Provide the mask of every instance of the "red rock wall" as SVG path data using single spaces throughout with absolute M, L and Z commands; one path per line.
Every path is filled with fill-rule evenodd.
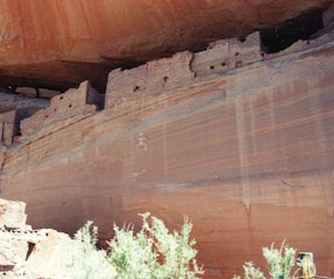
M 139 225 L 137 213 L 148 211 L 165 220 L 170 229 L 181 226 L 184 213 L 194 222 L 194 237 L 198 240 L 199 261 L 205 265 L 207 279 L 228 278 L 241 271 L 241 263 L 251 260 L 261 264 L 261 247 L 284 239 L 299 250 L 314 252 L 319 275 L 334 275 L 334 231 L 333 226 L 334 202 L 334 42 L 329 38 L 295 52 L 287 51 L 285 55 L 268 57 L 262 61 L 253 62 L 247 66 L 195 77 L 186 87 L 161 90 L 147 97 L 145 93 L 124 91 L 126 98 L 102 111 L 83 119 L 60 126 L 48 134 L 38 135 L 13 149 L 7 150 L 0 178 L 1 197 L 28 202 L 29 223 L 36 227 L 49 227 L 73 233 L 88 219 L 93 219 L 100 228 L 102 238 L 110 238 L 112 223 L 132 222 Z M 212 61 L 208 60 L 206 69 L 211 70 Z M 136 69 L 126 74 L 144 73 Z M 165 76 L 163 71 L 157 71 L 160 78 Z M 153 80 L 162 80 L 153 75 Z M 148 73 L 143 76 L 149 80 Z

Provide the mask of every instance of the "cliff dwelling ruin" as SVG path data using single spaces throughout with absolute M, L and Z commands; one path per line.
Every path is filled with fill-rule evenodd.
M 241 274 L 243 261 L 255 261 L 264 264 L 260 254 L 260 248 L 285 239 L 300 251 L 312 251 L 316 256 L 317 269 L 324 275 L 334 278 L 334 5 L 332 0 L 254 0 L 146 1 L 34 0 L 0 0 L 0 247 L 7 238 L 19 248 L 21 265 L 17 272 L 31 268 L 29 245 L 37 245 L 44 239 L 71 241 L 69 236 L 55 231 L 73 234 L 88 220 L 93 220 L 100 230 L 101 248 L 109 237 L 112 224 L 133 223 L 136 228 L 140 221 L 138 213 L 149 212 L 164 220 L 170 228 L 179 228 L 185 214 L 194 223 L 193 233 L 199 252 L 196 260 L 205 266 L 204 279 L 232 278 L 234 274 Z M 14 222 L 15 234 L 8 232 L 6 222 Z M 2 206 L 16 215 L 2 215 Z M 4 266 L 10 270 L 15 266 L 10 260 Z M 27 204 L 28 222 L 35 230 L 26 224 L 25 203 Z

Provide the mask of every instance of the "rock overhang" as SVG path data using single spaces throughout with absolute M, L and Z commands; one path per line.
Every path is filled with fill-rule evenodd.
M 243 1 L 239 0 L 227 1 L 223 0 L 207 1 L 167 1 L 161 0 L 113 1 L 103 0 L 99 1 L 79 0 L 65 2 L 58 0 L 49 2 L 32 0 L 22 1 L 12 1 L 0 0 L 1 19 L 0 50 L 0 84 L 7 86 L 37 86 L 65 90 L 88 78 L 99 91 L 104 91 L 108 73 L 113 69 L 119 67 L 126 68 L 139 65 L 153 59 L 169 56 L 178 51 L 204 49 L 209 42 L 224 38 L 245 36 L 253 30 L 270 28 L 310 10 L 322 10 L 328 7 L 332 0 L 298 0 L 291 2 L 280 0 L 261 0 Z

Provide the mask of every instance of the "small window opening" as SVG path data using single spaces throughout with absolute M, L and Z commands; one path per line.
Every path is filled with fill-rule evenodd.
M 322 11 L 319 10 L 306 13 L 293 19 L 287 21 L 278 27 L 273 29 L 263 30 L 260 31 L 261 40 L 262 44 L 262 50 L 267 53 L 273 53 L 281 51 L 287 48 L 299 40 L 308 40 L 311 36 L 324 27 L 322 19 Z
M 244 37 L 239 37 L 238 40 L 242 43 L 246 41 L 246 38 Z

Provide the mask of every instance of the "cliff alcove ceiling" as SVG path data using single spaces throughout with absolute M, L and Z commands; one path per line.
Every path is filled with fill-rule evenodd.
M 275 0 L 168 0 L 102 0 L 98 1 L 84 0 L 52 0 L 48 1 L 36 0 L 0 0 L 0 85 L 4 87 L 28 86 L 43 87 L 64 90 L 88 78 L 99 91 L 103 92 L 109 70 L 119 67 L 126 68 L 136 66 L 152 59 L 169 56 L 178 51 L 203 49 L 209 42 L 224 38 L 245 36 L 254 30 L 269 29 L 308 11 L 326 9 L 332 1 L 328 0 L 297 0 L 293 1 Z

